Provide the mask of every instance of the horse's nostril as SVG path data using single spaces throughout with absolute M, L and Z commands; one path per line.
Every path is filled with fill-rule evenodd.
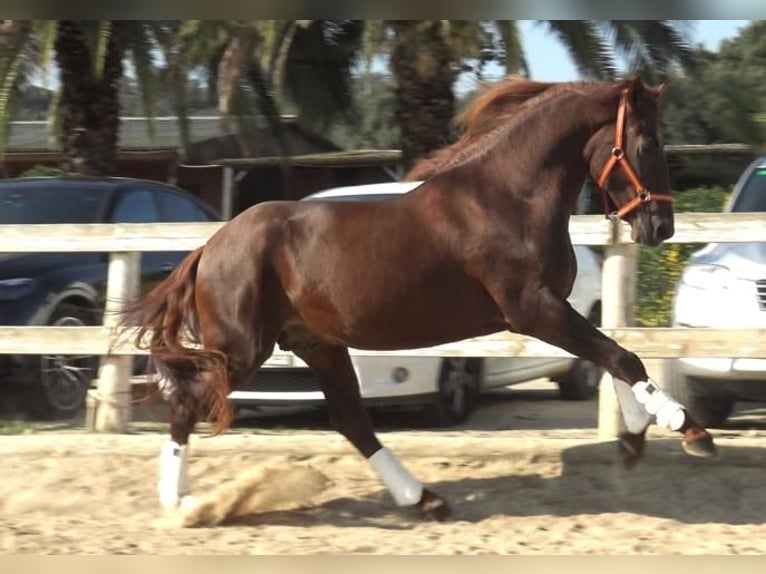
M 671 223 L 664 222 L 659 224 L 656 228 L 655 233 L 657 239 L 661 241 L 670 238 L 674 233 L 674 229 Z

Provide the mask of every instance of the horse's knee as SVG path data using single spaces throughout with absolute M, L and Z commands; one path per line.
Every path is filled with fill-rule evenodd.
M 641 360 L 635 353 L 620 348 L 619 353 L 611 370 L 613 375 L 632 384 L 638 381 L 646 381 L 648 376 L 645 368 Z

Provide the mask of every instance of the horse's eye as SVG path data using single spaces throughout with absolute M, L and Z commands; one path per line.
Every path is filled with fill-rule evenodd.
M 650 135 L 646 135 L 641 138 L 639 148 L 641 152 L 649 151 L 655 149 L 659 146 L 659 140 L 654 136 Z

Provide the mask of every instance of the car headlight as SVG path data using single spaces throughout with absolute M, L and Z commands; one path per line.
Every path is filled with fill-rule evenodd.
M 0 279 L 0 302 L 11 301 L 19 299 L 34 291 L 37 284 L 36 280 L 31 278 L 9 278 L 7 279 Z
M 729 288 L 734 278 L 730 270 L 724 266 L 707 264 L 693 264 L 686 268 L 681 277 L 681 282 L 688 286 L 709 291 L 718 290 L 725 290 Z

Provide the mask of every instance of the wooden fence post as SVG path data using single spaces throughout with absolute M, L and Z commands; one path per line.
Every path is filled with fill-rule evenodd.
M 91 394 L 89 408 L 95 411 L 89 418 L 94 421 L 94 430 L 102 432 L 126 433 L 131 414 L 131 380 L 134 358 L 130 355 L 106 355 L 101 358 L 101 362 L 96 392 Z M 110 253 L 105 309 L 103 322 L 104 326 L 110 328 L 112 341 L 115 339 L 121 311 L 126 303 L 134 298 L 138 291 L 140 271 L 140 253 L 135 252 Z
M 619 243 L 617 229 L 614 231 L 612 244 L 605 247 L 605 255 L 602 270 L 602 328 L 606 329 L 631 326 L 633 322 L 633 309 L 635 300 L 638 246 L 635 244 Z M 602 377 L 599 389 L 598 422 L 598 436 L 600 440 L 610 440 L 618 436 L 625 428 L 613 384 L 612 377 L 608 372 Z

